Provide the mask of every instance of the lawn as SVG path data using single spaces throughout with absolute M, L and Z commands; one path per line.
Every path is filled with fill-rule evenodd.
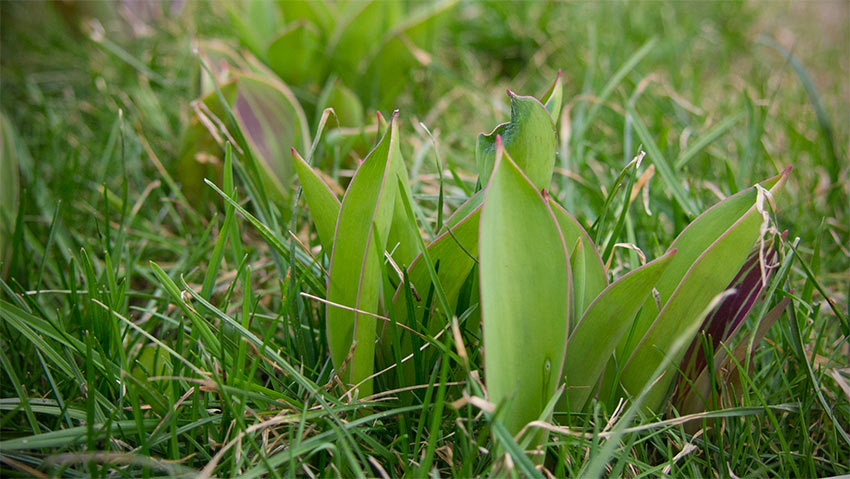
M 848 2 L 475 2 L 307 1 L 1 2 L 0 17 L 0 474 L 4 477 L 527 477 L 824 477 L 850 474 L 850 32 Z

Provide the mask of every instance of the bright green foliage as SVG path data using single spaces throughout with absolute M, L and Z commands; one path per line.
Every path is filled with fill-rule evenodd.
M 825 477 L 848 473 L 844 350 L 850 325 L 846 317 L 848 212 L 843 175 L 847 130 L 829 118 L 847 109 L 834 77 L 840 56 L 830 28 L 811 21 L 818 35 L 806 35 L 796 22 L 774 25 L 783 6 L 734 2 L 656 6 L 611 3 L 218 0 L 207 2 L 103 3 L 114 15 L 101 17 L 88 2 L 5 3 L 2 16 L 2 110 L 18 134 L 19 204 L 0 233 L 10 270 L 0 282 L 0 477 L 512 477 L 729 476 Z M 475 132 L 491 132 L 511 105 L 501 93 L 507 85 L 524 94 L 534 93 L 553 126 L 557 154 L 534 152 L 526 163 L 493 157 L 476 188 Z M 799 163 L 788 183 L 795 201 L 777 200 L 783 225 L 793 225 L 790 242 L 771 231 L 776 258 L 760 263 L 750 210 L 761 197 L 749 185 L 780 170 L 785 157 Z M 543 387 L 500 401 L 491 394 L 515 380 L 544 383 L 536 346 L 564 341 L 563 369 Z M 532 281 L 492 274 L 493 251 L 516 270 L 537 268 Z M 753 34 L 774 35 L 791 27 L 798 41 L 792 54 Z M 572 290 L 553 296 L 554 275 L 572 276 Z M 523 356 L 507 368 L 493 366 L 502 349 Z M 695 305 L 736 287 L 713 311 Z M 514 131 L 543 123 L 544 115 L 525 115 Z M 561 309 L 571 324 L 538 326 Z M 402 108 L 393 129 L 376 112 Z M 552 159 L 557 172 L 526 181 Z M 487 304 L 514 299 L 520 307 L 487 309 Z M 646 161 L 622 168 L 641 146 Z M 508 233 L 478 237 L 494 222 Z M 733 281 L 735 254 L 749 254 Z M 543 419 L 518 437 L 512 434 L 530 419 Z M 759 267 L 778 269 L 762 287 Z M 541 236 L 537 219 L 548 208 L 550 216 Z M 747 190 L 713 207 L 713 198 Z M 629 34 L 604 25 L 629 24 Z
M 529 422 L 537 419 L 559 386 L 572 310 L 572 283 L 567 246 L 547 201 L 505 152 L 497 137 L 496 162 L 487 191 L 481 218 L 479 243 L 480 253 L 480 281 L 486 380 L 490 402 L 505 406 L 502 420 L 510 434 L 515 435 Z M 543 438 L 542 433 L 533 443 L 538 444 Z
M 268 49 L 268 65 L 286 84 L 297 85 L 314 81 L 322 72 L 316 68 L 316 62 L 323 51 L 319 32 L 315 26 L 305 21 L 296 21 L 289 25 L 285 32 L 272 42 Z
M 568 411 L 581 412 L 589 397 L 593 394 L 595 386 L 608 360 L 614 352 L 617 342 L 627 331 L 634 317 L 651 292 L 658 279 L 668 266 L 677 251 L 673 249 L 665 255 L 639 268 L 622 277 L 606 288 L 590 305 L 570 335 L 565 360 L 565 380 Z
M 568 248 L 579 249 L 575 257 L 571 256 L 571 260 L 582 268 L 573 270 L 576 291 L 575 298 L 575 310 L 578 317 L 583 314 L 592 301 L 608 286 L 608 275 L 600 256 L 592 240 L 576 219 L 569 214 L 553 199 L 549 198 L 550 207 L 554 214 Z
M 621 377 L 622 386 L 627 394 L 635 395 L 646 387 L 652 379 L 650 375 L 680 336 L 691 338 L 695 336 L 703 320 L 705 310 L 716 296 L 722 293 L 744 263 L 752 246 L 761 238 L 763 218 L 754 200 L 747 211 L 735 219 L 733 225 L 721 233 L 690 267 L 660 311 L 647 332 L 633 351 L 627 349 L 622 357 L 627 358 Z M 661 408 L 676 375 L 676 371 L 685 351 L 679 351 L 671 366 L 667 368 L 664 376 L 654 384 L 645 404 L 650 410 L 657 411 Z M 787 179 L 788 169 L 770 191 L 775 197 Z
M 337 221 L 340 209 L 340 201 L 330 188 L 303 158 L 299 154 L 293 147 L 292 154 L 295 169 L 313 221 L 316 227 L 320 241 L 326 253 L 331 254 Z
M 552 117 L 553 122 L 557 124 L 563 104 L 563 92 L 562 71 L 559 69 L 556 79 L 550 89 L 541 97 L 541 101 L 544 105 Z
M 318 100 L 319 107 L 317 111 L 323 110 L 329 108 L 333 109 L 335 117 L 341 127 L 358 127 L 364 124 L 364 114 L 363 107 L 355 94 L 340 81 L 336 80 L 327 84 L 323 90 Z
M 553 174 L 557 141 L 554 123 L 549 112 L 539 100 L 530 96 L 519 96 L 508 90 L 511 103 L 511 121 L 497 126 L 491 133 L 479 135 L 476 146 L 476 160 L 482 185 L 487 184 L 495 163 L 496 137 L 501 136 L 507 152 L 538 189 L 549 188 Z
M 398 143 L 397 119 L 394 117 L 389 130 L 378 145 L 363 162 L 351 182 L 343 198 L 335 231 L 333 249 L 330 262 L 328 286 L 328 301 L 367 313 L 377 313 L 380 294 L 382 249 L 386 243 L 392 218 L 397 189 L 396 176 L 402 159 Z M 345 384 L 358 387 L 362 397 L 372 393 L 372 381 L 367 379 L 373 372 L 376 319 L 372 316 L 328 304 L 326 311 L 327 333 L 333 364 Z

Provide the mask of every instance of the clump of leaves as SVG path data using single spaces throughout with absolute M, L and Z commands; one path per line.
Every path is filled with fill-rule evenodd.
M 713 358 L 720 358 L 720 348 L 737 332 L 774 270 L 781 239 L 769 246 L 771 201 L 780 192 L 791 168 L 710 208 L 683 230 L 662 256 L 608 283 L 610 274 L 587 232 L 546 190 L 552 179 L 556 139 L 554 120 L 560 110 L 560 78 L 541 100 L 509 92 L 512 120 L 479 137 L 476 150 L 480 189 L 448 219 L 439 235 L 426 245 L 416 224 L 404 161 L 400 152 L 397 113 L 378 144 L 360 165 L 340 202 L 315 170 L 296 154 L 297 171 L 324 250 L 330 259 L 326 315 L 327 334 L 334 367 L 346 389 L 366 397 L 374 392 L 375 367 L 398 367 L 399 387 L 415 384 L 416 367 L 403 364 L 424 337 L 437 337 L 461 317 L 467 331 L 484 330 L 479 346 L 483 349 L 487 399 L 499 407 L 497 417 L 511 435 L 518 435 L 530 421 L 551 419 L 554 410 L 581 412 L 593 398 L 603 402 L 640 397 L 646 411 L 662 413 L 681 379 L 680 370 L 688 371 L 686 383 L 698 385 L 683 396 L 691 409 L 706 408 L 706 363 L 701 332 L 715 339 Z M 546 436 L 538 429 L 526 434 L 525 444 L 540 445 Z M 401 265 L 398 273 L 383 263 Z M 382 328 L 375 318 L 387 319 Z M 690 349 L 676 346 L 691 343 Z
M 353 150 L 359 158 L 366 154 L 378 129 L 378 122 L 367 122 L 367 109 L 389 108 L 403 90 L 412 71 L 430 63 L 430 54 L 446 16 L 458 0 L 447 0 L 424 6 L 404 3 L 371 1 L 350 2 L 339 8 L 324 1 L 306 2 L 236 2 L 227 4 L 241 41 L 250 51 L 238 51 L 217 40 L 200 41 L 198 48 L 201 60 L 201 97 L 193 103 L 194 116 L 185 130 L 178 162 L 178 177 L 191 198 L 199 198 L 203 190 L 202 178 L 209 175 L 220 176 L 220 152 L 234 128 L 241 131 L 266 187 L 281 204 L 287 203 L 291 174 L 288 151 L 292 147 L 302 151 L 310 146 L 309 125 L 316 125 L 328 107 L 335 113 L 325 142 L 338 148 L 337 155 L 343 159 Z M 236 124 L 229 124 L 223 111 L 222 101 L 233 111 Z M 216 92 L 216 84 L 221 85 L 222 96 Z

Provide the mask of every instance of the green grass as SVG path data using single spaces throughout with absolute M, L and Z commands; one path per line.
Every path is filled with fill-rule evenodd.
M 93 42 L 84 19 L 97 4 L 82 4 L 75 13 L 46 3 L 4 3 L 2 7 L 0 70 L 2 109 L 20 136 L 21 195 L 0 297 L 0 472 L 4 477 L 155 476 L 204 473 L 220 477 L 541 475 L 500 424 L 462 395 L 481 395 L 479 339 L 469 330 L 416 339 L 424 348 L 413 355 L 417 388 L 353 401 L 333 385 L 322 303 L 300 293 L 325 298 L 323 264 L 298 245 L 289 231 L 308 242 L 306 208 L 299 202 L 295 216 L 263 201 L 265 190 L 237 156 L 201 199 L 186 199 L 175 172 L 181 132 L 193 114 L 188 103 L 197 97 L 198 62 L 191 52 L 194 37 L 235 39 L 236 33 L 221 5 L 189 2 L 179 15 L 162 15 L 147 35 L 133 36 L 112 8 L 100 12 L 105 41 Z M 754 352 L 741 401 L 687 423 L 644 416 L 638 407 L 615 413 L 599 403 L 586 414 L 554 418 L 563 427 L 550 433 L 546 468 L 556 476 L 830 476 L 850 473 L 850 399 L 848 298 L 850 287 L 848 172 L 850 45 L 847 4 L 721 3 L 589 3 L 544 5 L 500 3 L 461 5 L 432 66 L 417 74 L 415 88 L 399 97 L 404 155 L 414 180 L 411 212 L 429 232 L 460 204 L 475 183 L 475 137 L 508 117 L 504 88 L 533 95 L 545 91 L 558 68 L 564 69 L 566 114 L 562 119 L 555 196 L 591 233 L 619 231 L 600 244 L 635 243 L 652 259 L 659 257 L 696 212 L 792 163 L 795 169 L 778 220 L 793 241 L 765 311 L 787 296 L 793 302 Z M 655 165 L 645 209 L 640 195 L 627 210 L 614 190 L 619 174 L 642 144 L 648 155 L 638 174 Z M 640 264 L 634 251 L 613 247 L 612 268 L 618 276 Z M 335 164 L 332 148 L 317 148 L 316 164 Z M 437 311 L 442 301 L 437 291 L 418 292 Z M 391 371 L 377 377 L 376 392 L 395 382 Z M 497 443 L 512 456 L 511 466 L 492 455 Z M 755 328 L 755 314 L 744 327 L 746 338 Z M 436 169 L 435 148 L 446 171 Z

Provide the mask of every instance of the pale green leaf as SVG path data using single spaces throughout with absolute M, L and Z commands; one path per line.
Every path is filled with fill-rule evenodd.
M 549 188 L 554 170 L 554 166 L 557 143 L 554 123 L 549 113 L 540 101 L 530 96 L 519 96 L 508 90 L 511 103 L 511 121 L 498 125 L 490 134 L 479 134 L 476 146 L 476 161 L 482 186 L 488 183 L 495 161 L 496 137 L 501 136 L 506 150 L 516 164 L 538 190 Z
M 704 316 L 703 311 L 731 282 L 745 261 L 752 247 L 761 236 L 762 214 L 752 202 L 749 208 L 704 251 L 689 268 L 637 346 L 628 357 L 621 375 L 621 383 L 627 394 L 635 395 L 648 386 L 649 374 L 669 353 L 674 339 L 686 334 L 695 334 Z M 679 351 L 659 381 L 654 383 L 646 399 L 646 408 L 656 411 L 660 408 L 677 373 L 678 366 L 685 351 Z M 775 196 L 785 182 L 789 170 L 787 168 L 770 193 Z M 682 249 L 692 245 L 677 240 Z
M 663 256 L 623 276 L 606 288 L 590 305 L 570 336 L 568 341 L 564 372 L 565 383 L 567 387 L 567 404 L 571 412 L 578 412 L 582 410 L 622 335 L 626 333 L 639 309 L 650 293 L 657 280 L 669 265 L 671 258 L 676 254 L 674 249 Z
M 583 291 L 582 297 L 575 300 L 577 317 L 584 313 L 584 309 L 608 286 L 608 277 L 604 265 L 592 240 L 576 219 L 564 210 L 554 199 L 550 198 L 548 203 L 557 221 L 566 244 L 572 247 L 577 244 L 580 238 L 582 245 L 581 249 L 583 269 L 582 284 L 578 285 L 578 278 L 574 278 L 576 291 Z
M 556 78 L 553 84 L 543 95 L 540 100 L 544 105 L 551 116 L 554 123 L 557 123 L 560 115 L 563 102 L 563 92 L 562 71 L 558 70 Z
M 302 20 L 289 24 L 286 30 L 269 45 L 267 52 L 267 64 L 287 85 L 300 86 L 315 80 L 323 73 L 324 63 L 319 61 L 323 51 L 320 35 L 315 26 L 308 22 Z
M 570 319 L 572 291 L 567 247 L 554 216 L 546 200 L 508 155 L 503 156 L 502 147 L 498 145 L 496 163 L 482 208 L 479 236 L 480 260 L 480 283 L 486 382 L 491 403 L 505 404 L 503 421 L 510 434 L 516 434 L 528 423 L 538 418 L 559 385 Z
M 340 208 L 340 201 L 330 188 L 293 147 L 292 154 L 295 169 L 298 177 L 310 212 L 324 250 L 328 255 L 332 251 L 333 241 Z
M 397 186 L 394 163 L 402 161 L 397 130 L 397 116 L 394 116 L 389 130 L 378 145 L 362 163 L 355 174 L 343 198 L 336 227 L 328 281 L 328 301 L 363 311 L 377 314 L 381 285 L 381 268 L 383 251 L 378 251 L 378 245 L 386 244 L 396 198 Z M 372 390 L 371 380 L 366 380 L 373 370 L 376 329 L 376 319 L 372 316 L 328 305 L 326 310 L 327 336 L 334 367 L 345 384 L 358 386 L 361 396 L 368 396 Z

